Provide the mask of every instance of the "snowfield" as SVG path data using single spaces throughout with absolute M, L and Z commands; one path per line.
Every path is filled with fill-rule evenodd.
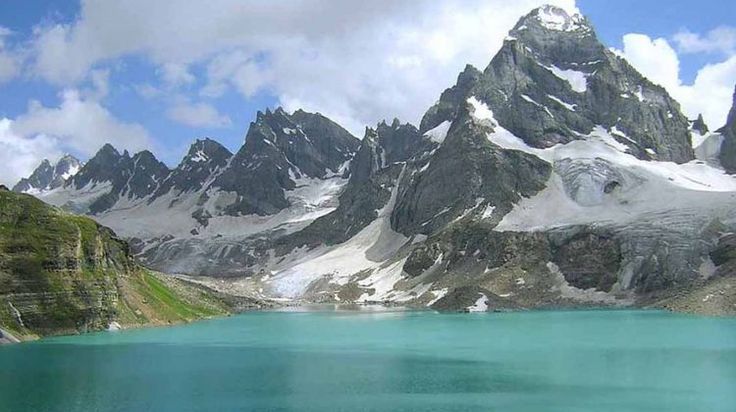
M 736 179 L 721 169 L 699 159 L 683 164 L 671 162 L 641 160 L 628 153 L 627 136 L 613 126 L 610 131 L 599 125 L 589 134 L 567 144 L 559 144 L 546 149 L 532 148 L 521 139 L 499 125 L 488 106 L 472 96 L 467 102 L 472 106 L 474 118 L 495 128 L 488 136 L 489 141 L 503 148 L 529 153 L 552 164 L 553 171 L 546 188 L 533 197 L 524 199 L 505 216 L 495 229 L 499 231 L 536 231 L 578 224 L 623 223 L 643 218 L 648 214 L 667 211 L 675 214 L 679 210 L 692 212 L 699 208 L 704 213 L 714 213 L 713 208 L 726 208 L 736 200 Z M 706 144 L 721 146 L 717 134 L 700 140 L 700 147 Z
M 409 239 L 391 229 L 390 216 L 396 201 L 398 184 L 392 190 L 390 201 L 380 211 L 376 219 L 348 241 L 334 247 L 322 247 L 293 259 L 280 270 L 276 270 L 273 276 L 267 280 L 266 284 L 270 285 L 277 296 L 292 298 L 302 295 L 312 282 L 326 276 L 331 284 L 345 285 L 352 276 L 361 272 L 367 272 L 368 276 L 359 282 L 360 286 L 374 289 L 373 293 L 362 296 L 360 300 L 380 300 L 393 289 L 393 285 L 401 279 L 404 260 L 392 263 L 387 262 Z

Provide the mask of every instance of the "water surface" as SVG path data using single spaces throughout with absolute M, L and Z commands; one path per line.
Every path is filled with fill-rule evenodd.
M 198 411 L 202 410 L 349 411 L 411 411 L 415 410 L 464 411 L 736 411 L 736 319 L 698 317 L 648 311 L 580 311 L 468 314 L 445 314 L 405 311 L 293 311 L 252 313 L 183 326 L 57 338 L 0 348 L 0 411 Z

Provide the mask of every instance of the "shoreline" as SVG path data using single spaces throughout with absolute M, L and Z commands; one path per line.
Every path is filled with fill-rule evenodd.
M 19 338 L 0 327 L 0 347 L 38 341 L 58 337 L 80 336 L 105 332 L 110 333 L 141 329 L 174 327 L 197 323 L 203 321 L 222 319 L 243 314 L 258 312 L 306 313 L 311 312 L 356 312 L 371 313 L 394 312 L 410 312 L 414 311 L 433 312 L 440 314 L 450 314 L 467 315 L 483 313 L 488 314 L 544 312 L 595 311 L 658 311 L 678 315 L 685 315 L 704 318 L 736 318 L 736 313 L 728 313 L 714 314 L 672 309 L 664 306 L 650 305 L 633 305 L 625 306 L 615 305 L 543 306 L 532 308 L 498 309 L 481 312 L 467 312 L 460 310 L 438 310 L 423 306 L 411 305 L 386 304 L 377 302 L 345 303 L 310 302 L 306 301 L 289 301 L 267 307 L 255 308 L 192 320 L 167 323 L 155 323 L 128 325 L 124 325 L 119 329 L 102 329 L 79 333 L 61 333 L 25 339 Z M 9 338 L 5 342 L 3 338 Z

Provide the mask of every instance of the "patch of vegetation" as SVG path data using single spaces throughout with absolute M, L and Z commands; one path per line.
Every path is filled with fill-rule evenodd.
M 106 328 L 113 320 L 127 326 L 188 321 L 227 313 L 228 304 L 204 289 L 156 275 L 141 268 L 131 259 L 127 244 L 118 239 L 113 232 L 88 218 L 69 214 L 50 206 L 31 196 L 0 190 L 0 325 L 12 333 L 45 335 L 81 332 Z M 23 326 L 18 321 L 15 310 L 20 313 Z

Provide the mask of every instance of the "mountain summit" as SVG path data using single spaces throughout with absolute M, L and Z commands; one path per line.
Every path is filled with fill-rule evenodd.
M 529 13 L 514 26 L 499 52 L 483 72 L 473 74 L 473 69 L 466 69 L 454 89 L 464 91 L 444 94 L 439 103 L 429 110 L 422 121 L 422 130 L 428 130 L 447 120 L 472 95 L 489 107 L 500 126 L 518 136 L 532 147 L 545 148 L 583 138 L 599 126 L 612 133 L 614 139 L 627 146 L 629 152 L 640 158 L 673 161 L 680 163 L 692 160 L 694 155 L 691 147 L 687 119 L 680 113 L 680 107 L 663 88 L 646 79 L 621 58 L 615 55 L 599 42 L 587 19 L 552 6 L 544 6 Z
M 72 155 L 66 154 L 59 159 L 53 166 L 46 158 L 41 163 L 28 178 L 21 179 L 13 188 L 13 192 L 35 194 L 60 187 L 80 170 L 82 166 L 80 161 Z

